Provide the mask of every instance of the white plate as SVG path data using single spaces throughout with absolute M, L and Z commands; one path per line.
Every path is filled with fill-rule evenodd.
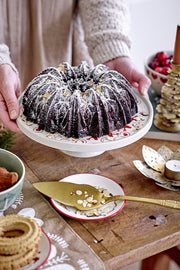
M 86 211 L 77 211 L 77 209 L 72 207 L 66 206 L 62 204 L 51 198 L 51 202 L 54 207 L 61 213 L 71 218 L 81 220 L 100 220 L 108 218 L 113 216 L 120 212 L 123 208 L 125 204 L 125 201 L 121 201 L 111 202 L 99 208 L 98 209 L 99 215 L 97 216 L 87 216 L 85 215 L 89 212 L 95 213 L 95 209 Z M 61 179 L 61 181 L 68 182 L 70 182 L 80 184 L 87 184 L 105 189 L 106 189 L 113 195 L 125 195 L 124 191 L 120 185 L 116 182 L 115 181 L 108 178 L 100 175 L 90 174 L 75 174 Z M 102 213 L 99 212 L 102 211 Z
M 40 268 L 47 260 L 50 254 L 51 248 L 51 243 L 49 238 L 43 230 L 42 231 L 42 236 L 38 246 L 38 251 L 36 256 L 31 263 L 23 267 L 19 268 L 19 270 L 36 270 Z
M 19 99 L 20 105 L 20 115 L 17 120 L 17 124 L 23 133 L 32 139 L 44 145 L 58 149 L 67 154 L 71 156 L 80 157 L 89 157 L 96 156 L 101 154 L 105 151 L 120 148 L 130 144 L 138 140 L 144 136 L 148 131 L 152 125 L 153 117 L 153 110 L 150 101 L 143 96 L 139 94 L 138 90 L 134 90 L 138 100 L 138 112 L 132 119 L 131 123 L 126 126 L 122 129 L 116 130 L 109 135 L 105 135 L 99 138 L 87 137 L 76 139 L 72 138 L 68 138 L 58 133 L 51 134 L 45 131 L 38 129 L 38 125 L 30 122 L 26 121 L 26 118 L 23 114 L 23 110 L 22 101 L 23 93 Z

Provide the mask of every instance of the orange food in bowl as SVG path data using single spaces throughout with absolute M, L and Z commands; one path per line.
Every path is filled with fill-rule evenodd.
M 3 191 L 7 189 L 13 185 L 18 181 L 18 174 L 15 172 L 10 172 L 5 169 L 6 168 L 0 167 L 0 191 Z

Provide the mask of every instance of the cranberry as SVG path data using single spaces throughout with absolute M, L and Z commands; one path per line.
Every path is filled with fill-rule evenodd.
M 170 67 L 166 66 L 164 67 L 162 67 L 162 74 L 167 75 L 169 70 L 172 69 Z
M 161 66 L 167 66 L 171 65 L 171 62 L 170 58 L 168 58 L 163 60 L 162 60 L 161 64 L 163 65 Z
M 153 70 L 154 69 L 160 65 L 160 62 L 156 59 L 152 60 L 149 64 L 149 68 L 150 66 Z
M 167 53 L 162 51 L 162 52 L 157 53 L 155 57 L 161 62 L 162 61 L 170 57 L 168 55 Z
M 159 73 L 163 73 L 163 67 L 158 66 L 158 67 L 155 68 L 154 71 Z

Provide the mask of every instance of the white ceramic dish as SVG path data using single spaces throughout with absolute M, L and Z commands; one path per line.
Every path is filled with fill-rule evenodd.
M 161 89 L 163 85 L 167 82 L 167 76 L 163 74 L 157 72 L 153 70 L 153 69 L 149 67 L 149 63 L 153 60 L 157 52 L 146 58 L 144 65 L 146 75 L 148 76 L 151 81 L 151 86 L 156 92 L 160 97 L 161 93 Z M 166 51 L 166 52 L 169 56 L 173 55 L 173 51 Z
M 22 95 L 19 101 L 21 110 L 19 118 L 17 119 L 17 123 L 22 132 L 33 140 L 50 147 L 55 148 L 60 150 L 68 155 L 76 157 L 91 157 L 99 155 L 106 151 L 115 149 L 123 147 L 132 143 L 138 140 L 144 136 L 148 131 L 152 125 L 153 117 L 153 109 L 150 101 L 143 96 L 139 94 L 139 92 L 135 90 L 136 95 L 138 100 L 138 113 L 132 118 L 132 122 L 125 127 L 119 130 L 114 131 L 112 134 L 103 136 L 99 138 L 87 137 L 77 139 L 71 138 L 67 138 L 57 133 L 53 134 L 40 130 L 39 130 L 37 125 L 27 121 L 23 114 L 22 101 Z
M 100 214 L 100 208 L 98 208 L 98 211 L 99 215 L 97 216 L 87 216 L 87 213 L 90 212 L 94 213 L 95 210 L 81 211 L 81 212 L 76 209 L 72 207 L 66 206 L 58 202 L 51 198 L 51 202 L 55 209 L 61 213 L 71 218 L 81 220 L 88 220 L 86 221 L 95 220 L 100 220 L 108 218 L 113 216 L 120 212 L 123 208 L 125 204 L 125 201 L 121 201 L 111 202 L 101 207 L 102 212 Z M 90 174 L 74 174 L 76 175 L 71 175 L 62 179 L 61 180 L 61 181 L 77 183 L 78 184 L 87 184 L 105 189 L 106 189 L 113 195 L 125 195 L 124 191 L 120 185 L 116 182 L 115 181 L 108 178 L 100 175 Z
M 42 231 L 42 235 L 38 248 L 38 250 L 36 258 L 29 264 L 23 267 L 19 268 L 19 270 L 36 270 L 40 268 L 47 260 L 50 254 L 51 248 L 51 243 L 49 238 L 43 230 Z
M 13 185 L 7 189 L 3 191 L 0 192 L 0 216 L 2 215 L 4 211 L 8 209 L 14 202 L 17 198 L 21 191 L 23 186 L 25 175 L 25 167 L 22 161 L 18 156 L 11 152 L 0 148 L 0 167 L 6 168 L 9 172 L 16 172 L 18 175 L 18 181 Z

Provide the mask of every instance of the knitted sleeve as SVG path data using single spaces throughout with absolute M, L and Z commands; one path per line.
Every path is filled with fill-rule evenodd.
M 129 8 L 126 0 L 79 0 L 79 10 L 80 14 L 85 35 L 85 41 L 88 47 L 91 56 L 93 60 L 95 65 L 102 63 L 120 56 L 130 56 L 130 52 L 131 42 L 129 36 L 129 22 L 130 24 Z
M 4 44 L 0 44 L 0 65 L 3 64 L 9 64 L 18 75 L 18 72 L 15 66 L 12 62 L 10 56 L 10 52 L 8 46 Z

